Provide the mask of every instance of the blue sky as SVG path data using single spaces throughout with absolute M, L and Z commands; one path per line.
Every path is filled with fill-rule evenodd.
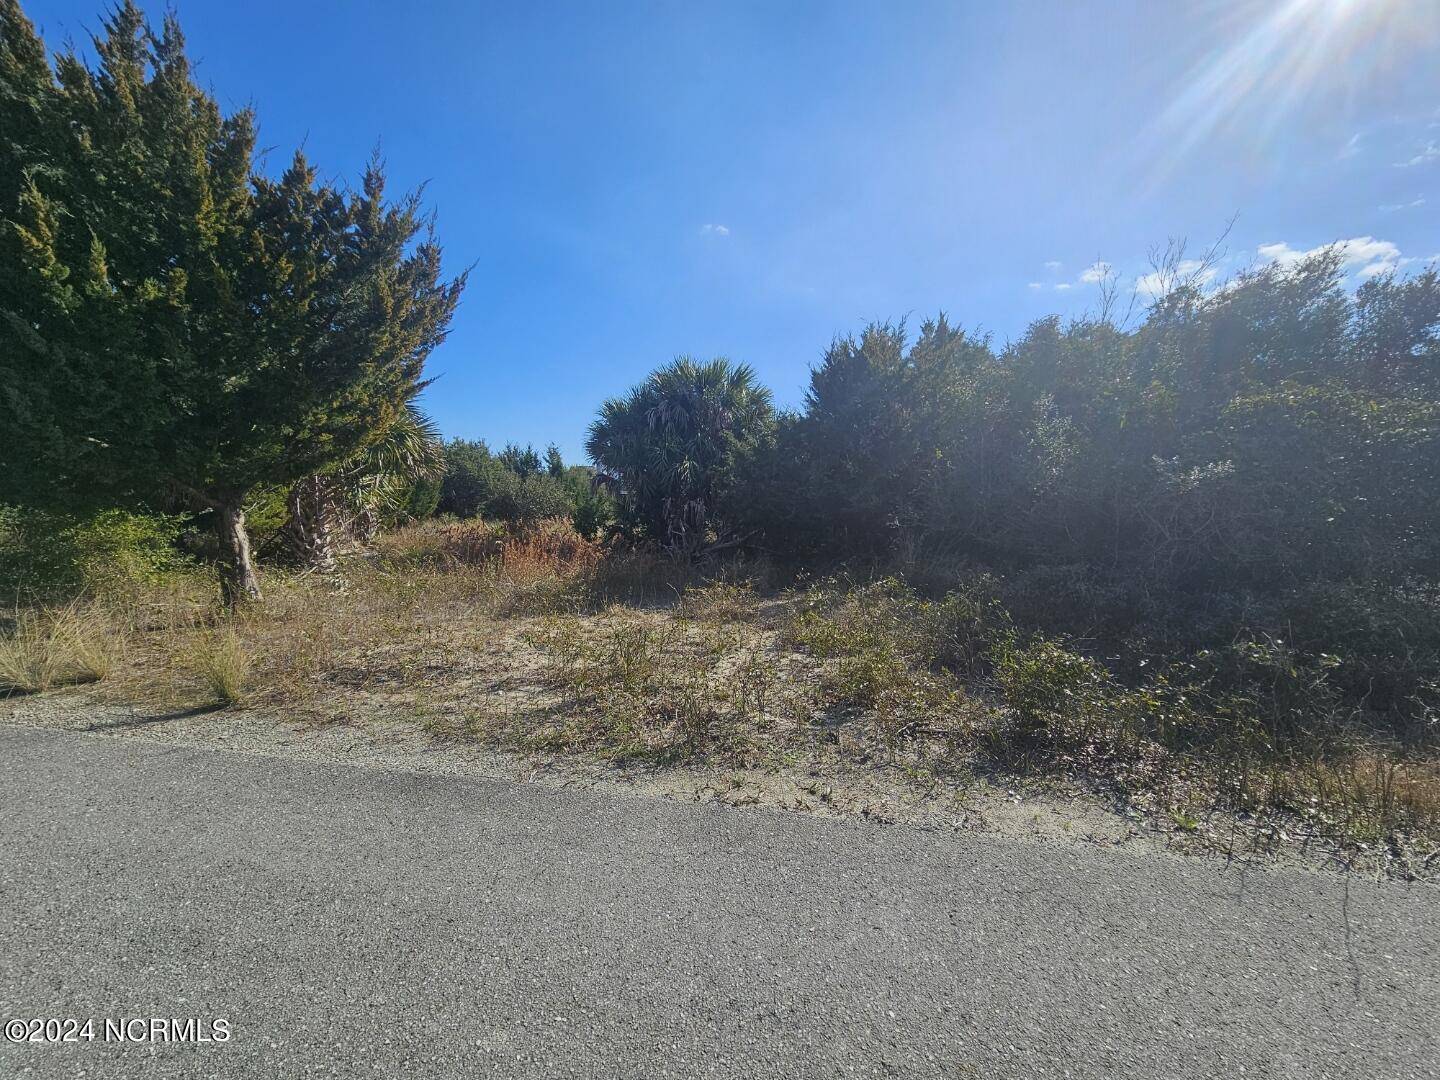
M 326 174 L 353 181 L 378 145 L 397 191 L 423 182 L 452 268 L 474 267 L 450 340 L 433 355 L 426 405 L 448 435 L 557 444 L 574 459 L 597 406 L 676 354 L 721 355 L 752 364 L 783 405 L 799 403 L 809 371 L 830 339 L 877 319 L 922 318 L 939 310 L 1004 342 L 1041 315 L 1094 309 L 1100 263 L 1128 295 L 1144 285 L 1149 251 L 1174 236 L 1198 254 L 1227 228 L 1219 272 L 1345 240 L 1350 280 L 1392 268 L 1415 269 L 1440 252 L 1440 5 L 1424 0 L 1194 0 L 1190 2 L 758 3 L 572 4 L 330 0 L 174 0 L 201 77 L 227 106 L 255 105 L 270 168 L 282 168 L 299 143 Z M 29 0 L 25 7 L 54 48 L 99 26 L 100 0 Z

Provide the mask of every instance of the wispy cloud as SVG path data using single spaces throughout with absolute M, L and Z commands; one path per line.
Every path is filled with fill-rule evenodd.
M 701 226 L 699 231 L 703 235 L 707 235 L 723 237 L 729 236 L 731 231 L 729 227 L 723 224 L 713 223 L 706 223 Z
M 1392 213 L 1410 209 L 1420 208 L 1426 204 L 1426 199 L 1423 197 L 1419 197 L 1408 202 L 1393 204 L 1386 204 L 1379 207 L 1380 211 L 1387 213 Z
M 1356 132 L 1341 148 L 1337 155 L 1338 159 L 1347 159 L 1358 155 L 1361 151 L 1361 146 L 1362 132 Z
M 1104 281 L 1111 275 L 1112 265 L 1108 262 L 1099 260 L 1082 271 L 1076 280 L 1031 281 L 1027 283 L 1027 288 L 1032 291 L 1048 291 L 1065 292 L 1074 289 L 1077 284 L 1096 284 Z M 1044 263 L 1045 269 L 1052 275 L 1058 274 L 1063 268 L 1063 263 L 1058 260 L 1051 260 Z
M 1428 143 L 1413 156 L 1407 160 L 1395 162 L 1395 167 L 1400 168 L 1416 167 L 1440 160 L 1440 144 L 1433 140 Z

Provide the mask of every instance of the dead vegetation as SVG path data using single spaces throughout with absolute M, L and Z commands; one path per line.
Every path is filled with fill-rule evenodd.
M 124 637 L 115 633 L 110 617 L 104 607 L 76 602 L 62 607 L 17 612 L 10 634 L 0 637 L 0 693 L 35 693 L 63 686 L 97 682 L 114 671 L 117 649 Z
M 13 693 L 89 681 L 109 700 L 173 708 L 240 706 L 326 723 L 405 717 L 445 742 L 635 766 L 758 770 L 814 776 L 817 762 L 883 771 L 897 785 L 960 783 L 981 775 L 1005 782 L 1058 782 L 1105 793 L 1127 810 L 1200 844 L 1233 844 L 1237 828 L 1269 840 L 1320 837 L 1406 873 L 1434 864 L 1440 830 L 1440 770 L 1435 762 L 1336 728 L 1279 744 L 1257 715 L 1192 697 L 1164 679 L 1123 687 L 1103 666 L 1055 641 L 1019 636 L 1003 610 L 977 590 L 926 601 L 895 580 L 785 585 L 766 565 L 733 565 L 708 573 L 645 553 L 609 552 L 555 522 L 517 536 L 480 521 L 410 526 L 385 536 L 370 555 L 350 561 L 341 580 L 271 575 L 265 604 L 226 615 L 212 602 L 209 583 L 178 578 L 122 600 L 21 613 L 0 645 L 0 681 Z

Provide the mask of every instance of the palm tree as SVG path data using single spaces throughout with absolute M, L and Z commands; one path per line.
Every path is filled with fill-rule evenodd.
M 729 539 L 716 515 L 739 461 L 772 435 L 776 420 L 769 390 L 760 385 L 752 368 L 719 358 L 704 363 L 684 356 L 655 371 L 624 398 L 607 400 L 589 431 L 585 449 L 600 471 L 613 480 L 621 506 L 632 525 L 674 552 L 692 555 Z
M 438 479 L 444 470 L 443 444 L 435 423 L 411 403 L 385 428 L 380 436 L 329 472 L 306 477 L 294 485 L 289 494 L 289 520 L 285 529 L 289 543 L 303 565 L 320 574 L 331 574 L 337 569 L 337 548 L 343 536 L 350 535 L 362 541 L 372 540 L 382 514 L 399 508 L 411 486 L 418 481 Z

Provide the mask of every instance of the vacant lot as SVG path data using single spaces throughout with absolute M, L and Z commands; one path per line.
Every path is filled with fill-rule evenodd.
M 1250 851 L 1303 847 L 1326 858 L 1415 878 L 1436 870 L 1439 786 L 1435 761 L 1338 726 L 1282 741 L 1263 729 L 1245 730 L 1165 679 L 1123 686 L 1098 664 L 1052 640 L 1020 634 L 979 590 L 926 599 L 894 579 L 787 581 L 766 565 L 734 563 L 696 570 L 656 556 L 605 550 L 558 525 L 516 536 L 477 521 L 402 528 L 346 563 L 341 578 L 271 574 L 266 603 L 225 616 L 214 604 L 211 580 L 178 574 L 121 596 L 20 613 L 4 650 L 5 678 L 14 689 L 38 690 L 85 682 L 99 699 L 161 714 L 220 707 L 319 726 L 345 725 L 378 738 L 404 729 L 433 744 L 503 753 L 740 802 L 770 802 L 819 812 L 962 819 L 965 806 L 1005 804 L 1020 791 L 1059 800 L 1083 796 L 1186 846 Z

